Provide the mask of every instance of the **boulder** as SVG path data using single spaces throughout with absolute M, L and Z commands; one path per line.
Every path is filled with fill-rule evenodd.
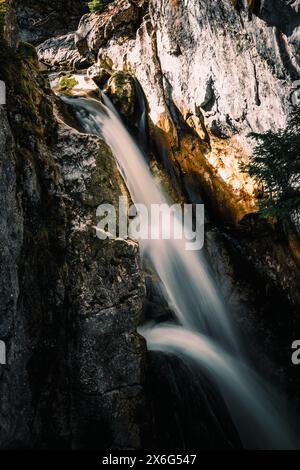
M 37 47 L 37 51 L 40 62 L 52 68 L 68 68 L 72 70 L 75 69 L 82 69 L 87 67 L 93 63 L 93 57 L 90 57 L 88 53 L 86 56 L 80 54 L 75 44 L 75 33 L 70 33 L 70 34 L 56 38 L 48 39 Z
M 77 32 L 77 36 L 76 45 L 79 50 L 88 50 L 96 54 L 101 46 L 109 39 L 112 37 L 128 37 L 134 35 L 138 24 L 142 20 L 143 8 L 139 6 L 138 2 L 134 3 L 128 0 L 119 0 L 111 3 L 103 12 L 88 14 L 81 19 Z
M 107 69 L 96 64 L 92 66 L 87 70 L 87 76 L 93 80 L 101 89 L 105 86 L 109 79 L 110 79 L 112 72 Z
M 120 71 L 114 73 L 109 80 L 106 89 L 106 91 L 111 100 L 120 113 L 124 116 L 129 117 L 133 115 L 135 110 L 136 96 L 135 89 L 135 85 L 133 77 L 130 74 Z

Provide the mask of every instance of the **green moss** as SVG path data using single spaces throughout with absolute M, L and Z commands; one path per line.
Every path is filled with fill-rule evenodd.
M 57 90 L 59 92 L 70 92 L 78 83 L 78 82 L 75 78 L 70 75 L 66 75 L 60 79 L 59 84 Z
M 65 262 L 58 268 L 58 272 L 60 277 L 64 282 L 68 279 L 69 273 L 69 267 L 67 263 Z
M 90 11 L 94 13 L 95 12 L 101 12 L 103 9 L 103 1 L 101 0 L 93 0 L 88 3 L 88 4 Z
M 119 72 L 115 72 L 111 77 L 111 80 L 115 85 L 117 88 L 121 88 L 127 83 L 128 79 L 128 73 L 120 71 L 117 71 Z
M 0 80 L 3 80 L 7 85 L 7 93 L 8 109 L 16 115 L 23 116 L 23 119 L 14 122 L 14 130 L 19 137 L 20 143 L 19 148 L 24 147 L 24 158 L 31 153 L 26 151 L 29 136 L 35 135 L 37 139 L 51 140 L 53 124 L 51 120 L 52 112 L 51 104 L 45 92 L 46 86 L 44 77 L 39 72 L 38 61 L 35 55 L 33 48 L 29 45 L 21 43 L 17 52 L 13 51 L 2 41 L 0 49 Z
M 99 64 L 100 68 L 102 68 L 111 72 L 112 70 L 113 65 L 113 61 L 107 56 L 105 56 L 99 59 Z
M 19 45 L 18 52 L 21 59 L 26 60 L 31 62 L 32 64 L 37 65 L 38 59 L 37 53 L 35 48 L 32 44 L 25 42 L 21 42 Z

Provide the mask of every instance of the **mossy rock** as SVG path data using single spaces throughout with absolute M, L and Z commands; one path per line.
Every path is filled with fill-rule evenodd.
M 76 85 L 78 85 L 78 81 L 71 75 L 66 75 L 60 78 L 58 86 L 55 90 L 60 93 L 64 93 L 69 94 Z
M 134 114 L 136 105 L 136 96 L 134 78 L 128 73 L 121 71 L 113 73 L 110 79 L 107 86 L 107 93 L 110 98 L 115 106 L 122 115 L 128 117 L 132 116 Z
M 111 72 L 112 73 L 113 66 L 113 62 L 111 58 L 107 56 L 101 54 L 100 56 L 99 54 L 98 63 L 99 67 Z
M 21 59 L 25 60 L 30 61 L 35 65 L 37 64 L 38 60 L 36 49 L 32 44 L 25 42 L 20 42 L 18 49 L 18 52 Z

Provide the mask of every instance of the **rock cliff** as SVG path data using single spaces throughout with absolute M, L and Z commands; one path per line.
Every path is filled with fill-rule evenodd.
M 74 54 L 82 62 L 93 57 L 92 75 L 102 83 L 117 71 L 130 72 L 139 81 L 146 99 L 150 134 L 160 158 L 164 160 L 167 153 L 169 175 L 174 183 L 193 200 L 203 199 L 213 217 L 218 223 L 238 226 L 243 219 L 247 222 L 256 209 L 256 201 L 260 188 L 240 170 L 240 164 L 248 161 L 253 145 L 247 134 L 252 131 L 260 132 L 283 127 L 292 108 L 291 95 L 294 90 L 293 84 L 299 75 L 298 47 L 300 19 L 298 2 L 277 1 L 249 2 L 224 0 L 220 2 L 194 1 L 184 2 L 167 0 L 151 2 L 111 2 L 103 13 L 84 15 L 71 45 L 63 38 L 48 40 L 37 48 L 40 60 L 51 67 L 74 65 L 73 59 L 69 62 L 69 54 Z M 261 252 L 259 265 L 263 264 L 265 271 L 272 271 L 271 278 L 283 286 L 276 273 L 283 272 L 290 273 L 290 269 L 285 270 L 284 263 L 271 262 L 265 252 Z M 292 234 L 289 242 L 297 261 L 299 250 Z M 286 283 L 289 298 L 294 295 Z M 251 249 L 249 255 L 253 261 L 254 257 Z M 279 275 L 281 280 L 287 275 Z
M 122 0 L 106 2 L 102 12 L 88 14 L 82 2 L 38 2 L 26 0 L 17 4 L 17 22 L 13 2 L 6 1 L 1 30 L 0 79 L 7 83 L 8 107 L 0 106 L 0 253 L 2 269 L 0 276 L 0 338 L 7 343 L 7 367 L 0 369 L 0 433 L 0 447 L 139 448 L 145 440 L 149 446 L 170 443 L 168 414 L 172 417 L 178 447 L 186 448 L 186 440 L 207 438 L 206 446 L 240 447 L 240 443 L 224 410 L 220 421 L 215 418 L 215 408 L 206 409 L 209 388 L 202 388 L 200 376 L 192 384 L 188 382 L 188 367 L 164 356 L 147 355 L 144 342 L 136 331 L 143 317 L 145 300 L 148 318 L 169 318 L 171 314 L 149 273 L 144 281 L 137 245 L 118 240 L 101 243 L 95 236 L 95 210 L 102 201 L 114 203 L 125 189 L 110 150 L 101 139 L 83 134 L 76 124 L 70 112 L 52 93 L 41 69 L 54 72 L 88 69 L 86 73 L 107 91 L 132 132 L 136 132 L 137 110 L 145 112 L 151 165 L 180 201 L 205 202 L 207 210 L 206 247 L 214 273 L 232 316 L 242 331 L 251 356 L 271 379 L 275 378 L 300 409 L 299 379 L 290 365 L 289 348 L 298 327 L 299 285 L 298 239 L 293 232 L 289 237 L 256 216 L 258 187 L 240 169 L 240 164 L 248 161 L 253 145 L 247 134 L 284 127 L 292 106 L 293 82 L 299 78 L 300 2 L 284 0 L 221 0 Z M 192 400 L 200 385 L 201 393 L 194 419 L 184 420 L 185 410 L 177 390 L 179 380 L 175 370 L 180 370 L 184 381 L 183 396 Z M 159 416 L 160 391 L 165 405 L 164 414 Z M 219 397 L 215 394 L 208 405 L 220 406 Z M 63 10 L 69 18 L 68 26 L 61 19 Z M 194 437 L 188 428 L 192 422 Z
M 95 236 L 96 208 L 102 202 L 116 202 L 123 186 L 110 150 L 100 139 L 82 134 L 61 121 L 63 110 L 58 107 L 47 83 L 40 73 L 35 48 L 28 44 L 1 40 L 1 78 L 7 84 L 7 106 L 1 106 L 0 146 L 1 150 L 0 173 L 0 247 L 1 267 L 0 336 L 7 349 L 7 366 L 1 366 L 0 375 L 1 402 L 0 407 L 0 448 L 102 448 L 110 446 L 117 448 L 140 448 L 141 435 L 145 344 L 135 331 L 141 320 L 144 298 L 144 283 L 139 264 L 139 254 L 136 245 L 120 241 L 103 243 Z
M 39 46 L 38 53 L 41 61 L 53 67 L 81 64 L 85 65 L 93 57 L 101 68 L 109 63 L 113 70 L 130 70 L 141 84 L 149 106 L 149 116 L 156 130 L 156 139 L 172 147 L 170 159 L 181 166 L 184 175 L 191 174 L 200 182 L 210 200 L 214 199 L 218 215 L 236 222 L 255 209 L 255 197 L 257 189 L 251 180 L 240 173 L 240 163 L 247 161 L 252 145 L 247 136 L 251 130 L 257 132 L 284 127 L 291 107 L 290 97 L 293 90 L 293 82 L 299 77 L 299 67 L 297 55 L 300 18 L 297 2 L 250 2 L 224 0 L 220 2 L 192 1 L 186 2 L 166 0 L 157 2 L 150 0 L 147 13 L 145 2 L 112 2 L 104 13 L 83 16 L 76 34 L 58 40 L 52 39 Z M 199 138 L 180 139 L 178 135 L 183 125 Z M 141 14 L 146 13 L 140 26 Z

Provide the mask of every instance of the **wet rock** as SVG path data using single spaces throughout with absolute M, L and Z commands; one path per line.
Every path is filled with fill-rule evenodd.
M 241 449 L 241 444 L 235 428 L 232 422 L 225 404 L 213 385 L 190 361 L 170 354 L 155 352 L 150 352 L 147 373 L 147 401 L 149 413 L 152 418 L 145 437 L 145 447 L 165 451 L 172 450 L 174 447 L 179 450 L 198 449 Z
M 267 223 L 254 215 L 248 217 L 238 229 L 226 228 L 215 228 L 206 232 L 207 247 L 216 281 L 221 294 L 226 301 L 226 306 L 232 321 L 237 326 L 243 344 L 248 356 L 257 370 L 263 374 L 266 381 L 276 384 L 281 393 L 289 396 L 299 411 L 300 409 L 300 397 L 299 393 L 300 379 L 290 360 L 290 349 L 295 333 L 299 328 L 299 321 L 298 314 L 300 299 L 297 287 L 299 283 L 299 269 L 284 237 Z
M 55 153 L 61 164 L 66 191 L 70 202 L 69 207 L 71 224 L 69 235 L 69 245 L 66 262 L 68 269 L 67 291 L 73 305 L 69 311 L 71 317 L 73 336 L 70 346 L 72 396 L 73 446 L 77 448 L 102 448 L 106 446 L 138 448 L 141 444 L 141 424 L 137 409 L 143 406 L 143 395 L 142 391 L 145 344 L 136 332 L 136 328 L 141 321 L 145 291 L 143 280 L 138 262 L 138 249 L 135 244 L 124 241 L 99 241 L 95 235 L 96 209 L 103 201 L 117 206 L 120 193 L 116 186 L 117 170 L 112 154 L 106 145 L 99 138 L 83 136 L 76 131 L 63 127 L 60 131 L 60 136 Z
M 111 76 L 112 72 L 107 69 L 96 64 L 92 66 L 87 70 L 87 76 L 93 80 L 101 89 L 106 85 Z
M 108 82 L 106 89 L 108 95 L 120 113 L 124 116 L 128 117 L 132 116 L 135 110 L 135 86 L 133 77 L 130 74 L 122 72 L 115 72 L 111 77 Z

